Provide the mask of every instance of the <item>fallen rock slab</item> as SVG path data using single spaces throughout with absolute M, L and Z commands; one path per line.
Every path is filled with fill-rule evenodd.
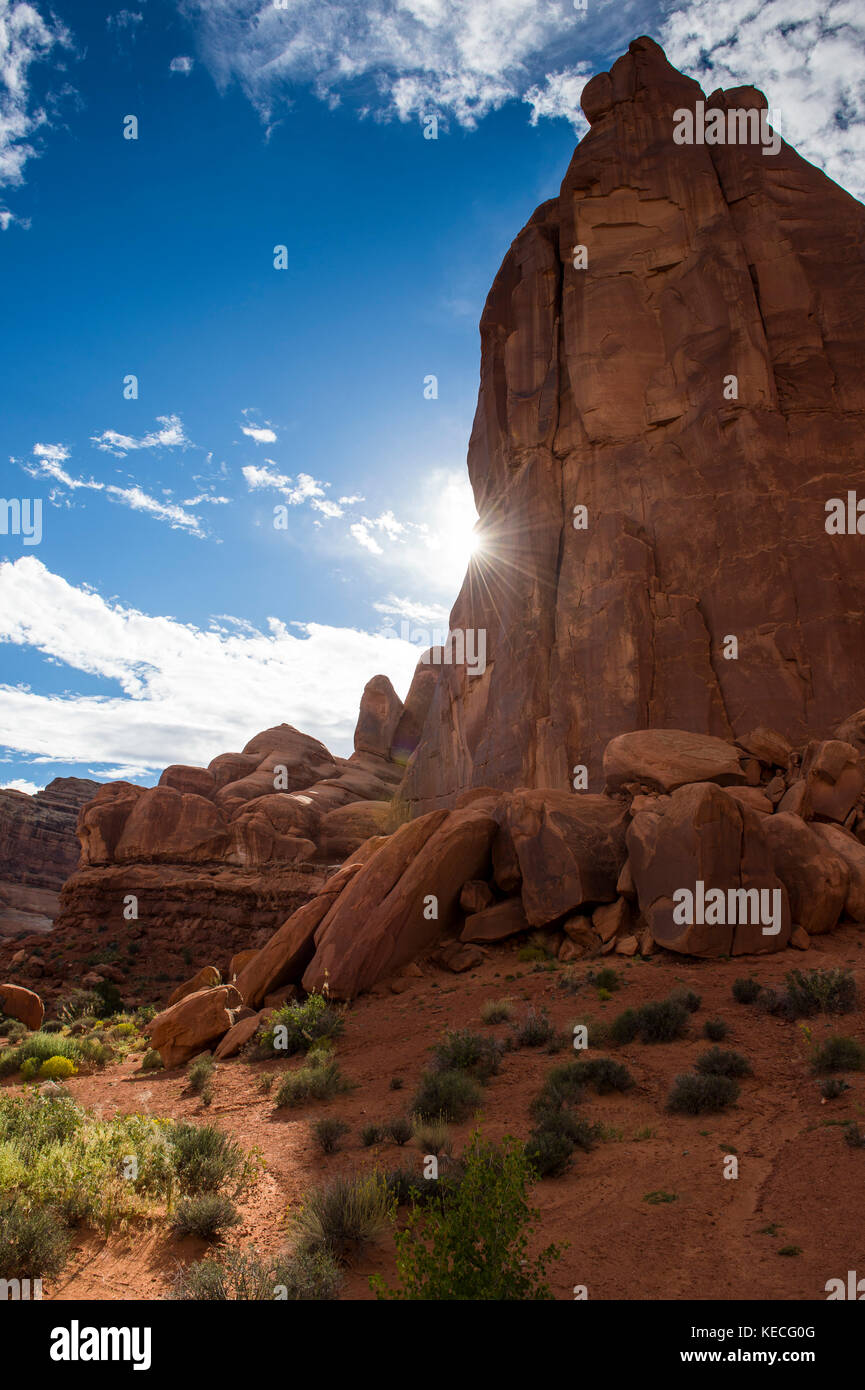
M 32 1031 L 39 1031 L 44 1017 L 44 1006 L 38 994 L 23 987 L 4 982 L 0 987 L 0 1012 L 8 1017 L 16 1019 Z
M 184 1063 L 199 1053 L 208 1049 L 228 1032 L 235 1022 L 234 1011 L 242 1006 L 243 1001 L 237 989 L 231 984 L 199 991 L 187 996 L 158 1015 L 150 1022 L 149 1033 L 151 1046 L 158 1051 L 164 1066 L 170 1068 Z

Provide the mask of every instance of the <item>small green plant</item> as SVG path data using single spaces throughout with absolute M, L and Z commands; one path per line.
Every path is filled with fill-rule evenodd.
M 667 1109 L 676 1113 L 696 1115 L 723 1111 L 737 1099 L 739 1094 L 739 1085 L 733 1078 L 721 1075 L 692 1073 L 677 1076 L 667 1101 Z
M 786 1257 L 795 1257 L 802 1254 L 802 1248 L 796 1245 L 788 1245 L 778 1249 L 777 1254 Z
M 66 1224 L 51 1206 L 30 1205 L 19 1195 L 7 1196 L 0 1194 L 0 1267 L 3 1279 L 38 1278 L 49 1279 L 57 1276 L 64 1267 L 68 1254 L 69 1240 Z
M 857 993 L 855 981 L 849 969 L 831 968 L 806 971 L 795 969 L 785 975 L 786 992 L 785 999 L 787 1015 L 793 1018 L 808 1017 L 818 1013 L 837 1014 L 850 1012 L 856 1007 Z
M 499 1071 L 504 1047 L 498 1040 L 467 1030 L 446 1031 L 444 1040 L 433 1048 L 434 1068 L 441 1072 L 461 1071 L 484 1083 Z
M 865 1133 L 856 1122 L 851 1121 L 845 1126 L 844 1133 L 845 1142 L 852 1148 L 865 1148 Z
M 160 1070 L 163 1066 L 161 1056 L 157 1050 L 151 1048 L 144 1053 L 141 1062 L 141 1071 Z
M 407 1117 L 399 1116 L 388 1122 L 386 1126 L 386 1136 L 399 1146 L 404 1146 L 413 1137 L 413 1124 Z
M 865 1047 L 854 1038 L 838 1035 L 832 1035 L 824 1040 L 814 1051 L 811 1062 L 812 1070 L 816 1075 L 847 1071 L 862 1071 L 865 1067 Z
M 343 1075 L 337 1062 L 333 1059 L 325 1061 L 315 1061 L 284 1075 L 276 1093 L 275 1104 L 277 1108 L 292 1108 L 311 1100 L 324 1100 L 351 1090 L 351 1084 Z
M 195 1058 L 190 1064 L 187 1070 L 187 1079 L 190 1087 L 193 1092 L 200 1095 L 204 1092 L 215 1071 L 215 1063 L 210 1053 L 204 1053 Z
M 398 1076 L 394 1076 L 390 1079 L 389 1088 L 392 1091 L 397 1091 L 403 1089 L 404 1083 L 403 1078 Z
M 735 1002 L 745 1005 L 754 1003 L 761 992 L 761 986 L 755 979 L 740 977 L 733 982 L 732 993 Z
M 669 1204 L 678 1200 L 677 1194 L 661 1190 L 655 1190 L 644 1195 L 643 1201 L 653 1205 Z
M 752 1068 L 746 1058 L 740 1054 L 730 1050 L 724 1050 L 715 1046 L 699 1056 L 695 1063 L 695 1068 L 701 1075 L 710 1075 L 741 1078 L 752 1074 Z
M 342 1139 L 349 1131 L 349 1126 L 343 1121 L 335 1117 L 326 1116 L 316 1121 L 311 1128 L 317 1145 L 324 1154 L 330 1154 L 338 1150 Z
M 638 1038 L 644 1044 L 674 1041 L 683 1036 L 686 1030 L 690 1010 L 682 999 L 671 998 L 664 1000 L 650 1001 L 636 1009 L 628 1009 L 613 1020 L 610 1029 L 611 1041 L 617 1044 L 626 1044 Z
M 504 1022 L 510 1022 L 514 1015 L 514 1004 L 510 999 L 504 998 L 496 1000 L 489 1000 L 484 1003 L 481 1009 L 481 1021 L 487 1025 L 493 1025 Z
M 427 1120 L 419 1119 L 415 1121 L 413 1128 L 413 1137 L 416 1144 L 422 1153 L 438 1156 L 444 1153 L 450 1153 L 452 1149 L 452 1141 L 448 1125 L 441 1119 L 432 1118 Z
M 221 1240 L 226 1232 L 240 1222 L 240 1217 L 232 1200 L 223 1194 L 215 1192 L 207 1192 L 196 1196 L 182 1199 L 178 1204 L 171 1222 L 173 1233 L 181 1238 L 192 1235 L 210 1242 Z
M 468 1118 L 481 1102 L 482 1092 L 480 1085 L 469 1075 L 462 1071 L 446 1070 L 442 1071 L 428 1071 L 423 1073 L 412 1106 L 412 1111 L 424 1120 L 441 1118 L 446 1121 L 459 1123 Z
M 343 1032 L 345 1024 L 344 1015 L 321 994 L 312 993 L 302 1002 L 294 1000 L 282 1006 L 271 1018 L 261 1033 L 250 1055 L 252 1059 L 276 1056 L 288 1056 L 310 1051 L 319 1040 L 336 1038 Z
M 692 990 L 683 987 L 672 991 L 669 997 L 669 1001 L 675 1003 L 680 1003 L 686 1008 L 689 1013 L 694 1013 L 698 1011 L 702 1002 L 701 997 Z
M 185 1121 L 175 1123 L 168 1132 L 168 1141 L 171 1148 L 174 1168 L 180 1189 L 183 1193 L 192 1194 L 231 1188 L 236 1196 L 250 1179 L 252 1170 L 250 1162 L 239 1144 L 212 1125 L 198 1125 Z
M 730 1030 L 729 1025 L 721 1019 L 715 1019 L 705 1021 L 703 1032 L 705 1037 L 709 1040 L 716 1043 L 723 1041 L 728 1037 Z
M 830 1100 L 838 1098 L 845 1092 L 850 1089 L 849 1083 L 839 1078 L 831 1078 L 821 1083 L 820 1088 L 821 1097 L 826 1100 Z
M 608 996 L 622 987 L 622 979 L 618 972 L 610 967 L 605 967 L 594 973 L 590 973 L 589 978 L 594 987 L 601 991 L 606 991 Z
M 602 1057 L 578 1062 L 576 1065 L 585 1083 L 601 1095 L 613 1092 L 625 1092 L 633 1087 L 634 1081 L 626 1066 L 610 1058 Z
M 374 1122 L 368 1122 L 361 1128 L 361 1141 L 364 1147 L 371 1147 L 383 1141 L 385 1134 L 385 1130 L 382 1124 Z
M 547 1011 L 543 1008 L 537 1011 L 530 1007 L 523 1022 L 516 1027 L 513 1034 L 514 1045 L 519 1048 L 548 1046 L 554 1041 L 556 1034 L 554 1026 L 548 1015 Z
M 226 1251 L 218 1258 L 209 1258 L 194 1263 L 178 1271 L 173 1292 L 174 1299 L 189 1301 L 267 1301 L 277 1299 L 291 1301 L 322 1301 L 335 1299 L 342 1279 L 335 1261 L 324 1252 L 278 1257 L 266 1260 L 260 1257 L 255 1250 L 245 1251 Z
M 314 1190 L 307 1196 L 293 1222 L 293 1233 L 298 1243 L 298 1250 L 307 1254 L 324 1250 L 340 1263 L 386 1230 L 392 1209 L 392 1201 L 385 1176 L 375 1170 L 359 1175 L 341 1175 L 325 1185 Z
M 499 1149 L 475 1132 L 466 1151 L 461 1181 L 446 1202 L 411 1208 L 406 1227 L 396 1232 L 398 1288 L 389 1288 L 379 1276 L 371 1281 L 378 1298 L 417 1301 L 535 1301 L 553 1298 L 545 1277 L 549 1264 L 561 1256 L 560 1248 L 550 1244 L 533 1261 L 528 1258 L 529 1239 L 534 1233 L 540 1215 L 528 1205 L 527 1190 L 533 1172 L 521 1145 L 507 1138 Z

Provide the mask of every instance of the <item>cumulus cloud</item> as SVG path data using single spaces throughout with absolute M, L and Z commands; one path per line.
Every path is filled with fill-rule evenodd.
M 0 721 L 6 746 L 37 759 L 87 764 L 95 777 L 133 768 L 139 777 L 175 762 L 206 763 L 218 753 L 239 748 L 260 728 L 284 721 L 318 737 L 336 752 L 349 752 L 363 686 L 373 674 L 384 672 L 403 695 L 407 690 L 417 659 L 417 648 L 399 638 L 312 623 L 291 624 L 272 616 L 263 632 L 246 623 L 201 628 L 166 616 L 151 615 L 105 599 L 91 588 L 74 586 L 31 557 L 0 564 L 0 641 L 36 650 L 52 661 L 114 684 L 120 692 L 104 695 L 41 695 L 23 687 L 0 686 Z
M 23 184 L 25 164 L 38 153 L 35 137 L 41 128 L 50 124 L 50 112 L 55 96 L 50 95 L 40 102 L 34 98 L 30 69 L 37 63 L 58 59 L 72 44 L 69 32 L 53 15 L 43 17 L 36 5 L 25 0 L 0 0 L 0 185 L 15 186 Z M 6 207 L 0 210 L 0 229 L 5 230 L 18 220 Z
M 187 75 L 192 72 L 194 65 L 193 59 L 187 56 L 177 56 L 172 59 L 169 65 L 170 72 Z
M 25 779 L 14 779 L 1 785 L 0 790 L 12 790 L 21 792 L 30 795 L 35 795 L 35 793 L 43 789 L 41 785 Z

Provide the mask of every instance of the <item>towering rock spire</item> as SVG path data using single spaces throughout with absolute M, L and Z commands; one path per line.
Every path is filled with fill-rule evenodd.
M 592 790 L 601 787 L 601 749 L 616 734 L 645 727 L 680 728 L 729 738 L 768 724 L 795 741 L 823 733 L 865 702 L 865 536 L 827 532 L 829 499 L 865 498 L 865 371 L 865 208 L 782 142 L 710 143 L 676 143 L 677 113 L 688 109 L 740 133 L 757 130 L 767 100 L 751 86 L 709 95 L 670 65 L 656 42 L 640 37 L 610 69 L 589 81 L 581 100 L 591 128 L 576 150 L 557 198 L 540 206 L 504 257 L 481 319 L 481 380 L 467 463 L 480 516 L 481 542 L 451 615 L 451 629 L 486 631 L 486 670 L 443 663 L 419 747 L 408 767 L 402 793 L 418 811 L 450 804 L 466 787 L 570 787 L 574 768 L 585 765 Z

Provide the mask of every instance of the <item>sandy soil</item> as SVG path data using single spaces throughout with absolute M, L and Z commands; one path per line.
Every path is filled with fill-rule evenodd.
M 86 1105 L 215 1122 L 263 1155 L 267 1169 L 242 1207 L 243 1221 L 230 1242 L 274 1252 L 284 1245 L 287 1215 L 308 1189 L 336 1172 L 423 1162 L 417 1148 L 388 1144 L 364 1149 L 358 1132 L 363 1123 L 405 1113 L 430 1047 L 448 1026 L 482 1028 L 479 1009 L 486 999 L 509 996 L 519 1004 L 545 1005 L 562 1030 L 589 1018 L 612 1017 L 622 1009 L 687 985 L 703 997 L 687 1038 L 676 1043 L 615 1049 L 638 1083 L 630 1094 L 588 1098 L 580 1113 L 609 1127 L 609 1137 L 588 1155 L 578 1153 L 568 1174 L 539 1182 L 532 1193 L 542 1219 L 536 1247 L 554 1240 L 569 1247 L 550 1275 L 556 1298 L 573 1299 L 575 1285 L 586 1285 L 591 1299 L 825 1299 L 824 1283 L 855 1268 L 865 1273 L 865 1152 L 845 1145 L 841 1123 L 865 1120 L 865 1074 L 848 1076 L 852 1089 L 836 1101 L 824 1102 L 810 1073 L 806 1029 L 734 1003 L 730 989 L 735 976 L 753 974 L 764 984 L 778 986 L 793 966 L 850 965 L 865 998 L 865 934 L 846 926 L 802 952 L 704 963 L 663 954 L 646 961 L 605 960 L 621 970 L 625 986 L 605 1005 L 589 986 L 574 995 L 559 989 L 560 972 L 537 971 L 518 961 L 515 948 L 501 947 L 471 975 L 455 977 L 430 966 L 399 995 L 384 990 L 355 1002 L 337 1050 L 342 1070 L 357 1086 L 352 1093 L 296 1111 L 279 1111 L 257 1088 L 257 1074 L 296 1066 L 298 1060 L 250 1064 L 238 1058 L 218 1066 L 213 1104 L 206 1111 L 187 1087 L 182 1070 L 139 1074 L 137 1056 L 68 1085 Z M 178 1264 L 201 1257 L 205 1247 L 195 1239 L 176 1241 L 159 1224 L 105 1237 L 80 1233 L 66 1273 L 45 1295 L 63 1300 L 165 1298 Z M 669 1115 L 663 1107 L 672 1082 L 709 1045 L 701 1035 L 706 1018 L 724 1018 L 733 1030 L 723 1045 L 744 1053 L 755 1074 L 743 1081 L 738 1105 L 723 1115 L 693 1118 Z M 487 1137 L 528 1134 L 528 1106 L 550 1068 L 570 1055 L 525 1049 L 507 1054 L 500 1073 L 486 1088 L 480 1118 Z M 392 1239 L 387 1236 L 347 1270 L 342 1298 L 368 1299 L 370 1273 L 394 1274 Z M 352 1127 L 341 1152 L 325 1158 L 312 1143 L 310 1123 L 324 1113 L 338 1115 Z M 812 1042 L 835 1030 L 865 1041 L 865 1008 L 852 1015 L 809 1020 Z M 739 1157 L 738 1179 L 723 1178 L 726 1154 Z M 477 1122 L 453 1127 L 457 1150 Z M 644 1199 L 658 1190 L 676 1197 L 657 1206 Z M 388 1089 L 393 1076 L 403 1078 L 403 1090 Z M 801 1247 L 798 1256 L 779 1255 L 788 1246 Z

